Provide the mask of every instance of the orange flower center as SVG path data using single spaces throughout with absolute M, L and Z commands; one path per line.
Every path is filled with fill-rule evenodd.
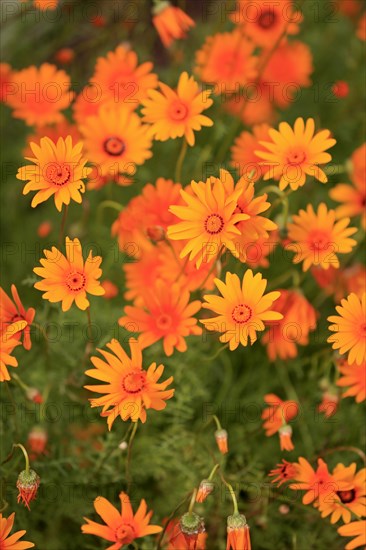
M 53 184 L 57 186 L 62 186 L 66 184 L 70 180 L 71 174 L 70 166 L 65 164 L 61 164 L 54 162 L 47 164 L 46 171 L 46 179 Z
M 125 392 L 131 394 L 136 394 L 142 391 L 145 385 L 146 380 L 146 376 L 145 372 L 139 369 L 137 369 L 124 376 L 122 383 L 122 387 Z
M 235 306 L 233 310 L 232 311 L 232 319 L 233 319 L 235 323 L 244 323 L 248 321 L 252 316 L 252 309 L 248 306 L 244 304 L 240 304 L 236 306 Z
M 166 330 L 171 326 L 172 322 L 172 320 L 170 316 L 164 313 L 157 317 L 156 322 L 156 326 L 161 330 Z
M 224 220 L 221 215 L 217 214 L 210 214 L 206 219 L 204 223 L 205 231 L 211 234 L 217 234 L 221 232 L 224 226 Z
M 336 493 L 339 497 L 342 503 L 349 503 L 354 501 L 356 494 L 355 490 L 353 488 L 352 490 L 338 491 Z
M 118 137 L 114 136 L 112 136 L 105 140 L 103 144 L 104 149 L 106 153 L 112 156 L 118 156 L 122 155 L 125 151 L 126 150 L 126 146 L 124 141 Z
M 66 280 L 66 284 L 70 291 L 76 292 L 80 291 L 85 287 L 86 283 L 86 277 L 84 273 L 82 272 L 76 271 L 72 271 L 67 275 Z
M 309 246 L 311 250 L 326 250 L 329 246 L 330 241 L 329 236 L 326 232 L 317 230 L 310 232 L 308 240 L 309 240 Z
M 188 114 L 188 108 L 182 101 L 178 100 L 175 100 L 170 106 L 169 111 L 169 115 L 172 120 L 177 122 L 185 120 Z
M 288 152 L 286 159 L 288 164 L 292 166 L 297 166 L 303 164 L 306 160 L 307 156 L 303 149 L 299 148 L 294 148 Z
M 131 542 L 135 539 L 137 535 L 134 526 L 130 524 L 125 523 L 118 527 L 115 532 L 116 541 L 126 544 L 130 543 Z
M 261 28 L 265 30 L 269 29 L 275 24 L 277 17 L 273 10 L 264 10 L 261 14 L 258 19 L 258 24 Z

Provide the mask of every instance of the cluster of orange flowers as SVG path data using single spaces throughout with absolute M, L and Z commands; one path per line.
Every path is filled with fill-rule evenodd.
M 284 110 L 293 100 L 294 88 L 310 87 L 313 67 L 310 47 L 296 39 L 303 18 L 290 0 L 274 3 L 269 10 L 266 0 L 256 1 L 259 17 L 242 17 L 247 0 L 239 0 L 231 19 L 232 30 L 208 37 L 197 52 L 192 74 L 183 71 L 173 88 L 159 79 L 150 61 L 140 63 L 136 54 L 127 43 L 97 59 L 94 72 L 85 88 L 76 96 L 67 73 L 48 63 L 16 71 L 2 63 L 1 100 L 12 109 L 12 115 L 33 128 L 25 152 L 27 163 L 19 168 L 16 178 L 24 182 L 23 195 L 33 192 L 32 208 L 52 198 L 58 212 L 63 212 L 61 227 L 62 239 L 69 204 L 82 203 L 84 194 L 112 182 L 122 186 L 133 184 L 136 169 L 152 157 L 153 142 L 181 139 L 182 147 L 174 179 L 157 178 L 156 183 L 149 183 L 122 209 L 111 227 L 111 235 L 118 240 L 119 248 L 133 260 L 123 265 L 126 305 L 118 323 L 127 331 L 138 335 L 130 340 L 130 356 L 115 338 L 89 358 L 93 366 L 85 374 L 101 383 L 84 387 L 102 396 L 90 399 L 91 407 L 100 407 L 110 430 L 116 419 L 146 422 L 148 409 L 163 410 L 178 388 L 172 390 L 173 376 L 163 378 L 164 366 L 155 362 L 144 367 L 142 351 L 160 341 L 165 355 L 186 351 L 191 339 L 197 339 L 206 331 L 214 332 L 230 351 L 256 343 L 260 332 L 270 361 L 294 359 L 300 346 L 307 346 L 320 314 L 296 283 L 290 289 L 279 288 L 255 269 L 268 266 L 275 246 L 292 259 L 290 273 L 313 278 L 326 294 L 336 296 L 336 314 L 329 317 L 329 343 L 336 352 L 334 359 L 337 375 L 333 389 L 325 394 L 320 409 L 326 412 L 329 402 L 338 403 L 338 388 L 346 388 L 341 397 L 353 396 L 358 404 L 366 399 L 366 301 L 365 268 L 358 264 L 341 268 L 341 260 L 355 250 L 359 233 L 366 228 L 365 143 L 358 148 L 349 161 L 350 183 L 337 184 L 328 195 L 340 205 L 330 209 L 324 201 L 314 207 L 311 202 L 288 219 L 289 196 L 304 186 L 327 184 L 331 158 L 329 151 L 336 143 L 329 129 L 316 129 L 314 119 L 298 117 L 292 126 L 286 122 L 275 123 L 278 109 Z M 351 522 L 352 516 L 366 517 L 365 469 L 338 464 L 330 474 L 324 461 L 319 459 L 317 471 L 301 456 L 296 464 L 284 461 L 272 474 L 280 484 L 290 480 L 290 488 L 306 491 L 302 502 L 313 505 L 333 523 L 343 519 L 340 535 L 361 537 L 345 548 L 363 545 L 364 520 Z M 102 257 L 84 253 L 80 240 L 65 237 L 65 254 L 53 245 L 33 270 L 39 279 L 34 285 L 50 303 L 60 303 L 64 313 L 74 305 L 90 314 L 89 295 L 113 297 L 119 290 L 109 281 L 102 281 Z M 194 147 L 196 133 L 215 124 L 214 115 L 205 111 L 220 103 L 249 127 L 231 142 L 230 164 L 240 174 L 237 180 L 224 168 L 216 176 L 182 185 L 180 169 L 189 146 Z M 162 528 L 151 524 L 144 499 L 134 514 L 128 495 L 120 493 L 121 513 L 102 496 L 93 503 L 105 526 L 87 519 L 82 533 L 97 535 L 113 543 L 109 548 L 116 550 L 142 536 L 161 532 Z M 10 381 L 9 367 L 16 367 L 15 347 L 31 348 L 30 332 L 36 311 L 23 306 L 15 286 L 11 286 L 12 299 L 0 288 L 1 354 L 0 381 Z M 267 437 L 279 433 L 281 450 L 293 451 L 291 420 L 298 416 L 299 404 L 267 393 L 263 420 Z M 181 10 L 158 0 L 153 9 L 153 23 L 165 47 L 184 37 L 195 22 Z M 236 507 L 229 519 L 227 549 L 250 550 L 249 528 Z M 25 531 L 9 536 L 15 514 L 6 519 L 1 516 L 0 547 L 16 550 L 33 547 L 33 543 L 15 543 Z M 168 548 L 190 548 L 185 523 L 172 521 L 165 527 Z M 46 453 L 47 436 L 33 433 L 29 445 L 34 454 Z M 201 518 L 197 517 L 195 549 L 204 548 L 206 538 Z M 227 452 L 227 433 L 218 429 L 217 439 L 221 452 Z M 201 503 L 210 491 L 207 482 L 196 496 Z M 39 9 L 55 9 L 58 2 L 37 2 Z M 52 229 L 47 225 L 38 234 L 47 236 Z M 73 122 L 63 113 L 71 106 Z M 273 210 L 283 206 L 281 215 L 274 218 Z M 24 100 L 26 88 L 36 91 Z M 295 270 L 298 263 L 302 265 L 302 274 Z M 252 256 L 253 244 L 260 253 Z M 35 497 L 37 486 L 26 502 Z M 241 276 L 232 271 L 235 264 Z

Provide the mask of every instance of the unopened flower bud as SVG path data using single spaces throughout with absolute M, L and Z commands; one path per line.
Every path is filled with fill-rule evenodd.
M 43 398 L 41 394 L 37 388 L 28 388 L 26 392 L 26 395 L 29 400 L 34 402 L 35 403 L 39 403 L 37 404 L 43 403 Z
M 154 225 L 156 226 L 151 226 L 147 228 L 146 232 L 151 241 L 155 242 L 155 243 L 163 241 L 165 238 L 165 232 L 164 228 L 158 225 Z
M 203 479 L 200 483 L 196 497 L 196 502 L 200 503 L 205 501 L 208 496 L 213 492 L 214 488 L 214 483 L 207 479 Z
M 30 511 L 29 503 L 35 499 L 40 482 L 40 478 L 34 470 L 30 469 L 28 471 L 24 470 L 19 474 L 18 479 L 16 485 L 19 491 L 17 499 L 18 504 L 21 500 Z
M 222 429 L 215 431 L 215 438 L 219 449 L 222 454 L 226 454 L 228 451 L 228 434 L 226 430 Z

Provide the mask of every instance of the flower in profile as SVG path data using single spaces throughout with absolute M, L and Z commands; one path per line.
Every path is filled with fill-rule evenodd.
M 251 546 L 249 528 L 245 517 L 243 514 L 235 513 L 227 518 L 227 543 L 226 550 L 251 550 Z
M 335 315 L 328 317 L 328 321 L 332 323 L 328 329 L 334 333 L 326 340 L 332 344 L 332 348 L 338 350 L 341 355 L 348 353 L 348 364 L 355 363 L 360 366 L 366 359 L 366 292 L 361 298 L 352 292 L 348 297 L 342 300 L 340 306 L 336 306 L 336 310 L 339 315 Z
M 310 87 L 312 83 L 310 76 L 313 71 L 313 60 L 311 50 L 305 43 L 298 41 L 283 41 L 274 51 L 266 64 L 261 77 L 261 82 L 266 93 L 268 92 L 268 98 L 274 102 L 279 108 L 283 109 L 289 106 L 295 100 L 300 88 Z M 267 60 L 267 53 L 263 52 L 263 59 Z
M 241 234 L 236 224 L 243 220 L 249 219 L 249 215 L 235 212 L 237 208 L 237 202 L 243 190 L 238 188 L 230 194 L 226 192 L 224 184 L 219 178 L 212 177 L 203 182 L 192 181 L 189 189 L 190 193 L 185 190 L 181 190 L 181 195 L 186 204 L 182 206 L 178 205 L 172 205 L 169 210 L 182 221 L 168 227 L 167 236 L 173 240 L 188 240 L 179 256 L 183 258 L 189 254 L 189 261 L 196 260 L 197 269 L 203 263 L 207 263 L 218 257 L 222 248 L 228 249 L 236 258 L 238 254 L 233 241 L 235 237 Z
M 222 455 L 223 454 L 227 454 L 228 452 L 228 434 L 226 430 L 224 429 L 219 429 L 215 431 L 215 438 L 218 448 Z
M 348 537 L 356 537 L 347 543 L 344 550 L 352 550 L 359 547 L 365 547 L 366 543 L 366 520 L 357 520 L 342 526 L 338 528 L 338 532 L 341 536 Z
M 359 19 L 357 28 L 356 35 L 360 40 L 365 41 L 366 41 L 366 14 L 364 13 Z
M 336 221 L 335 210 L 328 210 L 325 203 L 320 203 L 316 212 L 311 204 L 308 204 L 306 210 L 300 210 L 298 214 L 292 217 L 293 222 L 288 224 L 288 236 L 296 252 L 293 262 L 298 263 L 303 262 L 302 271 L 307 271 L 312 265 L 319 266 L 323 269 L 328 269 L 332 266 L 336 268 L 340 266 L 338 254 L 345 254 L 351 252 L 357 242 L 349 237 L 357 232 L 357 228 L 349 227 L 350 218 L 346 218 Z
M 203 503 L 207 498 L 213 491 L 215 487 L 214 483 L 210 480 L 209 479 L 205 479 L 200 482 L 196 497 L 196 502 Z
M 13 513 L 7 518 L 3 517 L 3 513 L 0 513 L 0 547 L 4 550 L 26 550 L 35 546 L 32 542 L 26 541 L 20 541 L 19 539 L 25 535 L 26 531 L 24 530 L 18 531 L 10 535 L 14 523 L 15 513 Z
M 255 47 L 254 43 L 245 38 L 239 30 L 225 33 L 220 33 L 207 37 L 205 42 L 201 49 L 196 52 L 196 63 L 195 72 L 203 82 L 212 83 L 216 84 L 215 92 L 223 94 L 236 92 L 239 96 L 240 87 L 255 79 L 257 75 L 257 57 L 253 56 Z
M 280 432 L 280 443 L 284 445 L 289 444 L 291 441 L 292 430 L 288 423 L 298 415 L 299 410 L 299 406 L 296 401 L 284 400 L 280 399 L 276 394 L 265 394 L 264 400 L 268 407 L 262 411 L 263 427 L 268 438 L 276 433 L 283 431 L 282 438 Z
M 318 406 L 318 412 L 323 413 L 326 418 L 329 418 L 335 415 L 338 409 L 339 399 L 338 393 L 333 389 L 329 387 L 323 394 L 321 403 Z
M 166 530 L 166 538 L 167 550 L 194 550 L 206 550 L 206 545 L 207 533 L 203 532 L 198 533 L 195 541 L 194 542 L 195 546 L 192 548 L 191 541 L 187 540 L 185 536 L 182 532 L 180 525 L 179 520 L 173 520 L 168 523 Z
M 309 341 L 309 332 L 316 329 L 316 319 L 317 315 L 314 308 L 301 292 L 294 290 L 279 289 L 281 295 L 274 305 L 274 309 L 282 314 L 283 318 L 272 325 L 263 337 L 262 341 L 267 347 L 267 355 L 272 362 L 277 358 L 284 360 L 296 357 L 298 352 L 296 346 L 301 345 L 306 346 Z
M 25 309 L 21 301 L 17 290 L 14 284 L 11 287 L 13 302 L 0 286 L 0 320 L 1 326 L 0 330 L 3 331 L 8 326 L 17 321 L 26 321 L 27 324 L 22 332 L 13 333 L 15 337 L 23 335 L 23 345 L 26 350 L 32 349 L 31 348 L 30 328 L 33 322 L 35 315 L 35 309 L 31 308 Z
M 141 165 L 152 156 L 151 148 L 152 142 L 151 132 L 147 125 L 142 124 L 138 115 L 126 108 L 124 104 L 108 104 L 100 107 L 98 115 L 88 117 L 80 125 L 80 130 L 83 136 L 85 148 L 89 156 L 99 168 L 102 175 L 116 176 L 120 173 L 130 174 L 135 172 L 135 165 Z
M 48 435 L 46 430 L 42 427 L 37 425 L 32 428 L 28 434 L 26 447 L 29 449 L 29 456 L 31 460 L 37 459 L 41 456 L 48 454 L 48 452 L 46 448 L 48 440 Z
M 186 38 L 187 32 L 190 28 L 195 26 L 195 22 L 185 12 L 179 8 L 171 5 L 170 1 L 161 1 L 156 3 L 153 9 L 153 16 L 152 21 L 165 47 L 169 48 L 172 43 L 176 40 Z
M 271 480 L 272 483 L 276 483 L 279 488 L 283 483 L 293 480 L 296 476 L 297 469 L 295 463 L 291 463 L 284 459 L 282 459 L 282 463 L 277 465 L 277 467 L 270 471 L 269 476 L 275 478 Z
M 365 163 L 363 160 L 363 166 L 358 160 L 359 155 L 364 157 L 366 154 L 366 143 L 356 150 L 352 156 L 353 171 L 351 174 L 352 185 L 341 183 L 336 185 L 329 192 L 330 197 L 335 201 L 342 204 L 335 209 L 337 218 L 360 216 L 363 228 L 366 229 L 366 183 Z
M 108 280 L 104 280 L 101 284 L 101 285 L 105 292 L 104 297 L 106 299 L 111 299 L 117 296 L 118 294 L 118 288 L 112 281 Z
M 326 150 L 335 145 L 337 140 L 330 138 L 330 130 L 322 130 L 314 135 L 315 127 L 314 119 L 310 118 L 305 123 L 303 118 L 296 118 L 293 130 L 287 122 L 281 122 L 278 130 L 271 128 L 268 133 L 272 141 L 259 141 L 261 148 L 267 150 L 258 150 L 254 153 L 263 160 L 262 164 L 268 168 L 263 180 L 274 179 L 279 180 L 279 189 L 284 190 L 288 185 L 294 191 L 305 184 L 307 175 L 314 177 L 323 183 L 328 182 L 326 174 L 318 165 L 328 163 L 332 157 Z
M 299 24 L 302 20 L 301 12 L 295 10 L 292 0 L 281 0 L 277 2 L 268 2 L 268 0 L 258 0 L 254 3 L 244 0 L 237 0 L 237 10 L 231 16 L 231 20 L 237 25 L 242 26 L 246 35 L 257 45 L 267 49 L 271 48 L 282 36 L 291 35 L 296 35 L 299 31 Z
M 106 499 L 100 496 L 94 500 L 94 507 L 97 513 L 106 524 L 100 524 L 91 520 L 84 518 L 87 523 L 82 525 L 81 529 L 83 533 L 97 536 L 114 544 L 108 548 L 111 550 L 118 550 L 122 547 L 129 544 L 138 538 L 158 533 L 163 529 L 159 526 L 150 524 L 150 520 L 152 515 L 152 511 L 148 512 L 146 503 L 143 498 L 135 514 L 131 505 L 129 496 L 122 491 L 119 496 L 121 504 L 121 513 Z
M 259 272 L 255 276 L 249 268 L 245 273 L 241 283 L 238 275 L 227 272 L 225 282 L 215 278 L 215 284 L 222 296 L 204 295 L 205 302 L 202 307 L 215 311 L 219 316 L 208 319 L 201 319 L 207 330 L 217 331 L 223 333 L 220 337 L 220 342 L 229 343 L 230 350 L 234 350 L 241 344 L 247 347 L 249 339 L 252 345 L 257 339 L 256 333 L 265 329 L 265 322 L 283 319 L 281 314 L 272 310 L 273 302 L 279 298 L 280 292 L 272 292 L 264 294 L 267 282 Z
M 27 469 L 20 472 L 17 481 L 16 486 L 19 492 L 17 498 L 18 504 L 21 500 L 30 511 L 29 503 L 36 498 L 37 493 L 40 482 L 40 478 L 36 472 L 32 469 Z
M 289 488 L 296 490 L 304 490 L 306 492 L 302 499 L 303 504 L 309 504 L 315 501 L 315 505 L 320 505 L 333 495 L 335 488 L 339 488 L 341 486 L 336 483 L 334 477 L 329 473 L 327 464 L 320 458 L 318 460 L 318 466 L 316 471 L 305 458 L 300 457 L 297 463 L 295 463 L 296 471 L 296 476 L 295 483 L 291 484 Z
M 270 126 L 267 124 L 259 124 L 252 127 L 252 132 L 244 131 L 235 139 L 234 144 L 231 149 L 231 165 L 238 171 L 240 175 L 254 182 L 255 182 L 263 176 L 266 170 L 266 167 L 259 164 L 260 160 L 255 153 L 256 150 L 260 148 L 259 143 L 261 141 L 269 140 L 269 133 Z
M 179 528 L 184 538 L 186 546 L 189 550 L 196 550 L 199 538 L 205 531 L 204 519 L 194 512 L 190 511 L 182 515 L 179 521 Z M 178 550 L 182 550 L 181 548 Z
M 351 397 L 355 398 L 356 404 L 366 400 L 366 361 L 363 361 L 360 365 L 354 364 L 350 364 L 344 359 L 340 359 L 337 363 L 337 367 L 341 375 L 335 384 L 342 388 L 346 388 L 342 395 L 342 398 Z
M 127 330 L 140 333 L 138 340 L 143 350 L 159 340 L 163 340 L 163 348 L 166 355 L 171 356 L 175 349 L 184 353 L 187 349 L 186 336 L 193 335 L 201 335 L 201 327 L 197 326 L 197 319 L 193 317 L 201 308 L 201 302 L 197 300 L 190 302 L 190 294 L 177 283 L 167 286 L 163 280 L 158 279 L 152 288 L 144 294 L 144 303 L 140 307 L 134 306 L 125 306 L 125 315 L 119 319 L 119 324 Z
M 54 200 L 57 210 L 61 212 L 63 204 L 68 205 L 71 199 L 78 203 L 82 202 L 82 194 L 86 190 L 83 181 L 92 169 L 85 167 L 87 160 L 82 154 L 82 141 L 73 146 L 71 135 L 64 140 L 61 136 L 55 144 L 48 136 L 40 139 L 40 146 L 33 142 L 29 144 L 35 157 L 28 158 L 35 164 L 19 167 L 16 178 L 27 182 L 23 190 L 24 196 L 31 191 L 38 191 L 32 200 L 31 206 L 35 207 L 54 195 Z
M 113 51 L 108 52 L 106 57 L 98 57 L 94 74 L 91 81 L 99 86 L 102 93 L 102 100 L 122 104 L 132 110 L 136 109 L 141 101 L 147 97 L 147 91 L 156 88 L 158 81 L 156 74 L 152 73 L 153 63 L 147 62 L 138 65 L 138 61 L 137 54 L 130 49 L 128 45 L 120 45 Z
M 187 72 L 183 72 L 179 78 L 177 89 L 175 91 L 162 82 L 159 83 L 160 91 L 150 89 L 147 93 L 148 97 L 142 101 L 143 108 L 142 109 L 143 121 L 151 124 L 151 130 L 156 140 L 163 141 L 184 136 L 189 145 L 193 146 L 195 142 L 194 130 L 198 131 L 204 126 L 213 126 L 213 121 L 201 113 L 212 105 L 213 101 L 210 97 L 211 90 L 201 90 L 199 86 L 192 76 L 189 76 Z
M 86 375 L 107 383 L 103 385 L 91 386 L 85 386 L 86 389 L 105 395 L 90 400 L 92 407 L 103 407 L 101 416 L 106 417 L 109 431 L 118 416 L 124 421 L 131 418 L 132 422 L 146 422 L 146 409 L 163 410 L 166 406 L 166 401 L 174 395 L 174 389 L 166 390 L 173 380 L 173 376 L 162 382 L 158 382 L 164 370 L 164 366 L 152 363 L 146 371 L 142 369 L 142 358 L 141 347 L 135 342 L 130 343 L 131 359 L 126 353 L 117 340 L 113 339 L 106 347 L 112 352 L 98 349 L 105 360 L 92 356 L 91 360 L 95 368 L 86 371 Z
M 5 329 L 0 331 L 0 339 L 1 343 L 0 352 L 0 382 L 2 382 L 10 380 L 10 375 L 7 366 L 17 367 L 18 365 L 17 359 L 12 355 L 13 349 L 21 344 L 21 343 L 17 334 L 18 333 L 26 328 L 27 324 L 26 320 L 19 320 L 9 325 Z
M 335 523 L 341 519 L 345 523 L 350 523 L 353 514 L 359 517 L 366 517 L 366 468 L 362 468 L 357 472 L 357 466 L 355 462 L 349 466 L 345 466 L 340 462 L 333 470 L 332 474 L 337 485 L 339 484 L 343 486 L 338 491 L 336 486 L 332 498 L 325 499 L 318 507 L 322 517 L 330 517 L 331 524 Z M 346 483 L 347 488 L 343 487 Z
M 50 250 L 44 250 L 45 259 L 40 259 L 41 267 L 34 268 L 33 271 L 43 279 L 35 284 L 35 288 L 44 292 L 42 297 L 53 303 L 58 302 L 62 302 L 62 311 L 68 311 L 74 302 L 79 309 L 84 310 L 90 306 L 89 301 L 86 297 L 87 293 L 98 296 L 102 296 L 105 292 L 98 280 L 102 274 L 100 267 L 102 259 L 99 255 L 94 257 L 91 250 L 85 262 L 82 253 L 82 248 L 79 239 L 71 239 L 66 236 L 66 256 L 55 247 Z
M 15 93 L 7 95 L 7 103 L 13 110 L 13 117 L 24 120 L 27 125 L 32 126 L 41 126 L 61 122 L 64 118 L 60 111 L 68 108 L 73 98 L 73 93 L 69 90 L 71 83 L 70 78 L 65 71 L 59 69 L 54 65 L 47 63 L 43 63 L 39 68 L 32 66 L 17 72 L 13 72 L 12 81 L 14 87 Z

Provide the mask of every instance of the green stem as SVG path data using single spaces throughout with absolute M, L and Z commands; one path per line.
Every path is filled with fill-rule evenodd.
M 222 427 L 220 422 L 217 416 L 215 415 L 213 415 L 213 419 L 216 424 L 217 428 L 218 431 L 222 430 Z
M 193 491 L 190 502 L 188 510 L 188 514 L 192 514 L 194 506 L 196 501 L 197 490 L 196 487 Z
M 175 171 L 175 182 L 177 183 L 181 183 L 182 168 L 184 159 L 187 151 L 187 142 L 185 138 L 183 138 L 182 146 L 177 160 Z
M 218 468 L 220 468 L 220 465 L 219 464 L 215 464 L 215 465 L 212 469 L 210 474 L 208 478 L 209 481 L 213 481 L 212 480 Z
M 132 447 L 134 439 L 138 426 L 138 422 L 134 422 L 134 424 L 130 437 L 128 444 L 127 456 L 126 465 L 126 475 L 127 489 L 127 493 L 129 492 L 132 480 L 132 477 L 130 471 L 130 466 L 132 454 Z
M 233 514 L 239 514 L 238 506 L 236 497 L 232 485 L 226 481 L 224 477 L 222 475 L 220 476 L 223 482 L 229 490 L 233 502 L 234 510 Z
M 63 241 L 64 237 L 64 233 L 66 222 L 68 211 L 68 205 L 65 205 L 63 209 L 60 231 L 59 236 L 59 249 L 61 248 Z
M 25 469 L 27 474 L 29 474 L 30 466 L 28 454 L 25 448 L 22 444 L 16 443 L 18 444 L 13 444 L 13 448 L 16 447 L 20 448 L 22 451 L 25 458 L 25 464 L 26 462 Z

